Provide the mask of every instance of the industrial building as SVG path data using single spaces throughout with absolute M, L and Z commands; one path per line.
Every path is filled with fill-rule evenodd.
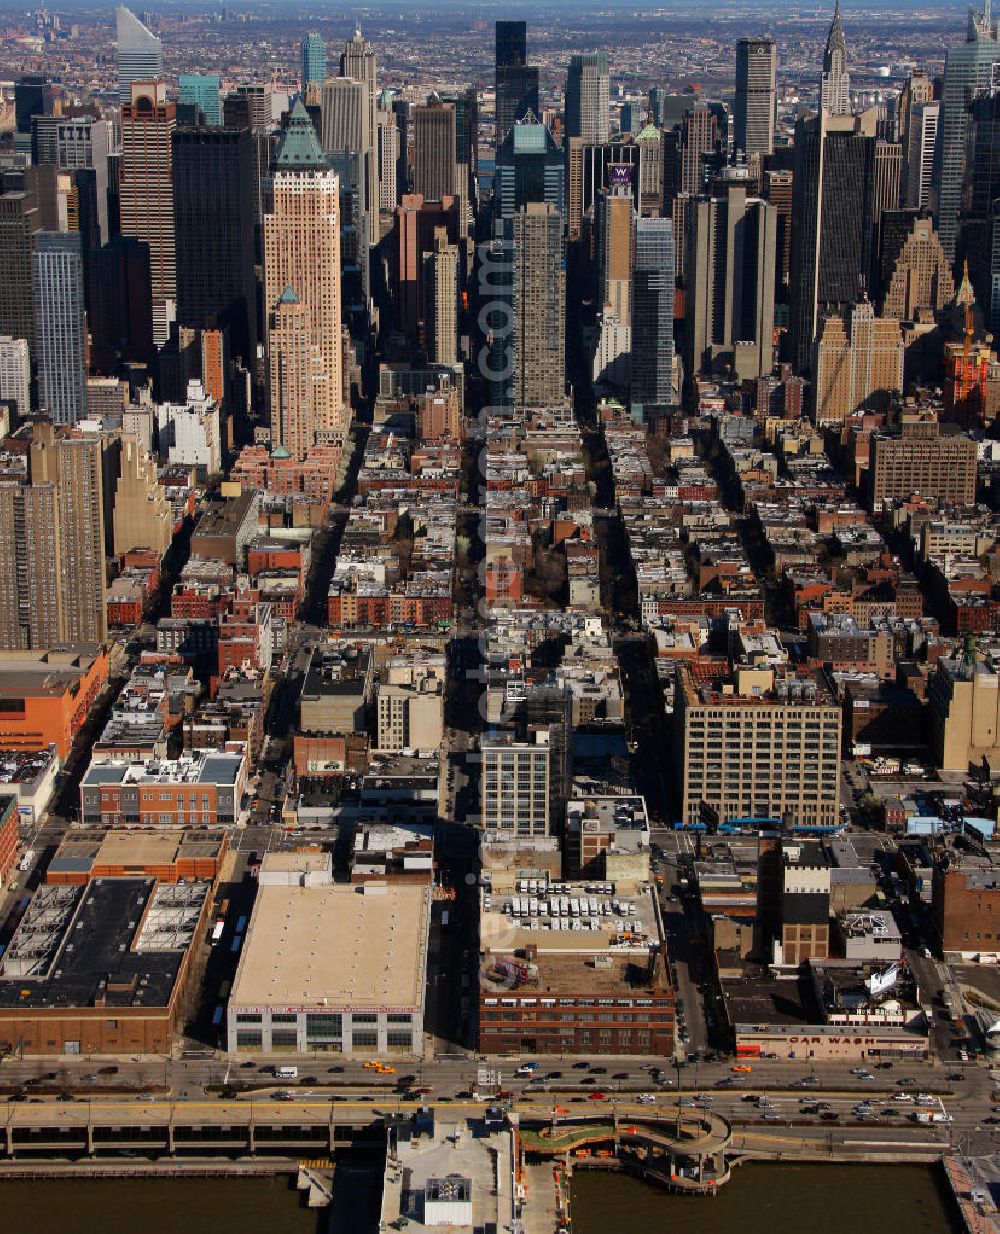
M 62 842 L 46 869 L 45 878 L 46 883 L 84 885 L 93 878 L 137 876 L 156 878 L 160 883 L 174 883 L 184 880 L 205 880 L 214 884 L 219 876 L 228 846 L 228 836 L 224 831 L 210 832 L 166 828 L 153 831 L 118 829 L 82 838 L 72 834 Z
M 27 1054 L 60 1054 L 169 1053 L 175 1031 L 184 1018 L 183 1002 L 194 943 L 202 936 L 209 912 L 211 883 L 202 880 L 165 885 L 151 878 L 95 878 L 85 886 L 42 885 L 31 900 L 0 961 L 0 1050 L 19 1050 Z
M 311 860 L 308 872 L 294 870 L 284 860 L 281 871 L 272 870 L 266 857 L 261 868 L 261 882 L 229 1001 L 227 1021 L 229 1054 L 322 1051 L 349 1054 L 422 1056 L 423 1028 L 431 888 L 426 884 L 396 883 L 334 884 L 329 866 Z
M 496 885 L 487 880 L 483 886 L 480 920 L 480 1051 L 489 1054 L 670 1054 L 674 1046 L 674 995 L 668 975 L 659 914 L 649 883 L 555 882 L 545 877 L 530 877 L 523 868 L 508 888 L 500 885 L 507 872 L 495 871 Z

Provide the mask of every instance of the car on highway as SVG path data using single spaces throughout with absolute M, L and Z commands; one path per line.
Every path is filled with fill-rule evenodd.
M 966 1078 L 965 1074 L 961 1072 L 955 1072 L 947 1074 L 947 1079 L 952 1082 L 960 1082 L 965 1080 Z
M 752 1066 L 748 1064 L 735 1064 L 730 1069 L 733 1074 L 752 1074 Z
M 603 1092 L 594 1090 L 588 1095 L 590 1100 L 599 1101 L 607 1100 Z
M 377 1070 L 380 1066 L 380 1062 L 369 1060 L 363 1061 L 363 1068 L 367 1070 Z
M 839 1121 L 840 1116 L 838 1112 L 831 1110 L 826 1110 L 821 1112 L 820 1116 L 821 1120 L 830 1122 Z
M 613 1074 L 612 1078 L 617 1081 L 625 1080 L 629 1079 L 629 1072 L 619 1072 Z
M 602 1075 L 607 1074 L 607 1068 L 600 1066 L 591 1066 L 590 1070 L 591 1074 L 598 1075 Z
M 587 1061 L 583 1060 L 573 1064 L 573 1070 L 586 1070 L 590 1065 Z

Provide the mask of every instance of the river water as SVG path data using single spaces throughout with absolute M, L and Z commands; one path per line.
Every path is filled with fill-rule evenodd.
M 616 1173 L 577 1171 L 572 1180 L 573 1234 L 650 1234 L 662 1230 L 675 1234 L 811 1234 L 945 1234 L 962 1229 L 940 1170 L 915 1166 L 759 1165 L 740 1166 L 715 1198 L 674 1196 L 640 1180 Z
M 673 1234 L 841 1234 L 944 1234 L 960 1229 L 939 1171 L 920 1167 L 767 1165 L 741 1166 L 715 1199 L 672 1196 L 653 1186 L 617 1173 L 577 1171 L 572 1182 L 574 1234 L 647 1234 L 664 1229 Z M 378 1227 L 373 1215 L 378 1183 L 374 1171 L 346 1164 L 337 1170 L 333 1210 L 307 1210 L 288 1177 L 0 1181 L 0 1231 L 29 1231 L 33 1234 L 91 1234 L 98 1229 L 120 1234 L 191 1234 L 202 1229 L 213 1234 L 369 1234 Z

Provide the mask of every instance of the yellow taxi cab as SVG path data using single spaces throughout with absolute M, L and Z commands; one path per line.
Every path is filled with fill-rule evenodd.
M 731 1072 L 738 1074 L 750 1074 L 752 1071 L 752 1067 L 747 1064 L 736 1064 L 731 1067 Z

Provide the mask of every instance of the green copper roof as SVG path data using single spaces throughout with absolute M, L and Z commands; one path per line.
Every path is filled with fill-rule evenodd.
M 659 128 L 652 124 L 647 124 L 635 137 L 636 142 L 644 140 L 656 139 L 659 140 L 662 136 Z
M 328 164 L 324 156 L 313 125 L 300 98 L 294 105 L 286 128 L 279 140 L 275 156 L 275 167 L 279 169 L 301 170 L 326 168 Z
M 279 443 L 271 452 L 271 458 L 281 460 L 290 458 L 290 453 L 284 445 Z
M 297 304 L 301 301 L 295 292 L 290 286 L 286 286 L 281 295 L 278 302 L 282 304 Z

